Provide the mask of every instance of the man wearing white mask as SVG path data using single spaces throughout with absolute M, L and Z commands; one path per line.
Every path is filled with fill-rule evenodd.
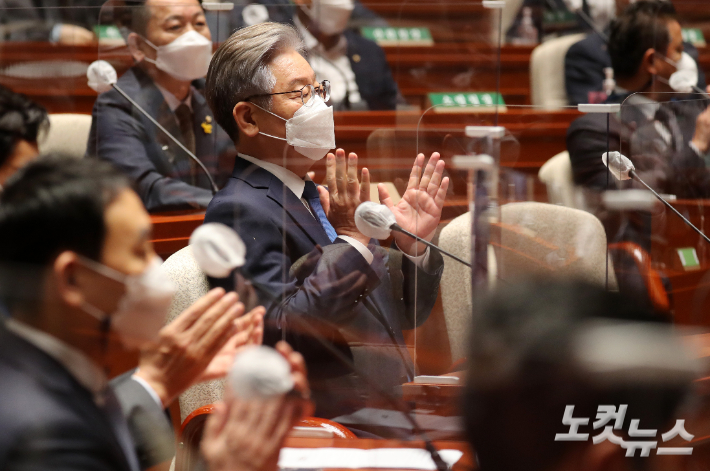
M 9 317 L 0 320 L 0 470 L 106 470 L 139 471 L 173 458 L 175 438 L 164 410 L 189 385 L 225 375 L 239 346 L 260 343 L 262 307 L 247 313 L 236 295 L 218 288 L 209 292 L 169 324 L 163 327 L 174 290 L 150 243 L 150 218 L 125 175 L 106 162 L 41 157 L 20 171 L 6 186 L 0 211 L 0 300 Z M 274 415 L 281 408 L 272 408 L 290 400 L 278 397 L 267 412 L 258 401 L 251 404 L 252 409 L 263 412 L 261 419 L 284 425 L 281 435 L 247 424 L 230 448 L 210 454 L 207 461 L 213 469 L 228 469 L 218 465 L 237 453 L 244 462 L 263 460 L 264 450 L 281 441 L 296 416 Z M 130 364 L 126 352 L 141 347 L 139 368 L 108 383 L 107 375 Z M 302 376 L 302 359 L 283 345 L 279 349 L 290 362 L 295 376 Z M 307 394 L 307 386 L 301 378 L 299 390 Z
M 349 27 L 353 14 L 364 7 L 353 0 L 297 0 L 290 2 L 283 0 L 261 0 L 260 4 L 271 21 L 293 24 L 300 34 L 308 51 L 308 61 L 316 74 L 317 80 L 329 79 L 331 83 L 330 103 L 338 110 L 393 110 L 401 98 L 382 47 L 362 36 L 355 30 Z
M 329 97 L 329 83 L 316 81 L 315 73 L 303 56 L 306 49 L 294 27 L 276 23 L 263 23 L 236 31 L 216 52 L 207 75 L 206 97 L 218 121 L 234 140 L 239 152 L 231 179 L 210 203 L 204 221 L 221 223 L 234 227 L 246 245 L 246 261 L 240 272 L 251 281 L 267 313 L 265 319 L 265 344 L 286 337 L 307 359 L 318 416 L 336 418 L 382 400 L 360 378 L 337 363 L 303 325 L 319 329 L 325 338 L 353 355 L 356 366 L 391 394 L 401 394 L 400 385 L 413 379 L 414 369 L 402 332 L 414 328 L 427 318 L 436 298 L 443 263 L 442 256 L 400 233 L 389 251 L 358 231 L 353 214 L 360 202 L 369 200 L 370 173 L 364 168 L 358 178 L 357 155 L 338 149 L 335 154 L 327 152 L 335 147 L 333 109 L 325 104 Z M 398 224 L 430 240 L 439 222 L 449 182 L 443 175 L 444 163 L 435 152 L 425 167 L 425 155 L 417 156 L 407 190 L 396 206 L 382 184 L 378 196 L 395 214 Z M 306 175 L 317 162 L 326 157 L 326 177 L 330 191 L 315 185 Z
M 216 123 L 200 91 L 212 53 L 211 37 L 202 8 L 197 0 L 148 0 L 144 2 L 132 2 L 117 15 L 122 26 L 128 30 L 127 43 L 136 64 L 119 79 L 118 86 L 174 136 L 204 164 L 220 187 L 226 179 L 233 162 L 234 148 L 228 137 Z M 140 197 L 150 212 L 192 208 L 205 208 L 212 196 L 209 180 L 196 163 L 178 146 L 116 91 L 112 90 L 100 95 L 94 107 L 92 127 L 87 150 L 87 155 L 110 161 L 126 172 L 137 184 Z

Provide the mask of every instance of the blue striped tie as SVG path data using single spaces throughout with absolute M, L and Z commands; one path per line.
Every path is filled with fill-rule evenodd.
M 304 189 L 303 196 L 307 201 L 314 214 L 318 219 L 330 240 L 332 242 L 338 237 L 333 227 L 328 220 L 321 204 L 319 195 L 315 183 L 309 180 L 306 180 Z

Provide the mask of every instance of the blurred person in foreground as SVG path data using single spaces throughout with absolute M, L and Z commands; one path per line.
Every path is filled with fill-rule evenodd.
M 46 110 L 26 97 L 0 85 L 0 191 L 10 177 L 25 165 L 35 159 L 39 153 L 38 144 L 40 137 L 48 131 L 49 122 Z
M 127 1 L 125 6 L 116 6 L 116 20 L 127 31 L 127 44 L 135 64 L 119 78 L 117 85 L 174 136 L 203 163 L 219 187 L 224 183 L 233 164 L 234 145 L 216 122 L 201 92 L 212 53 L 211 35 L 200 3 L 196 0 L 149 0 L 144 1 Z M 138 193 L 149 212 L 206 208 L 213 195 L 208 179 L 196 162 L 114 89 L 99 96 L 94 106 L 92 125 L 86 155 L 109 161 L 124 171 L 136 182 Z
M 236 31 L 215 53 L 207 76 L 206 95 L 217 120 L 232 137 L 239 152 L 231 179 L 215 197 L 206 211 L 205 222 L 219 222 L 234 228 L 246 245 L 246 261 L 240 272 L 252 282 L 261 303 L 267 308 L 266 344 L 284 336 L 307 359 L 318 416 L 332 419 L 362 409 L 379 397 L 359 377 L 336 362 L 303 327 L 322 328 L 327 341 L 339 343 L 354 359 L 355 365 L 391 394 L 401 395 L 401 385 L 414 379 L 414 366 L 403 337 L 403 330 L 415 328 L 426 320 L 436 300 L 443 264 L 441 254 L 402 234 L 393 234 L 394 242 L 389 249 L 359 232 L 353 214 L 361 202 L 370 200 L 370 175 L 365 167 L 358 178 L 358 155 L 338 149 L 335 154 L 327 152 L 336 146 L 332 107 L 327 106 L 329 83 L 316 81 L 316 74 L 304 57 L 305 47 L 294 27 L 276 23 L 263 23 Z M 379 199 L 391 209 L 399 225 L 430 241 L 440 220 L 449 181 L 443 174 L 445 164 L 435 152 L 426 165 L 423 153 L 415 158 L 407 190 L 396 206 L 383 184 L 379 186 Z M 324 157 L 329 190 L 316 186 L 306 174 Z
M 150 219 L 128 179 L 109 164 L 95 161 L 41 158 L 21 170 L 5 188 L 0 205 L 0 265 L 2 309 L 10 316 L 0 323 L 0 457 L 0 468 L 7 470 L 140 470 L 170 460 L 174 455 L 174 437 L 165 409 L 184 389 L 197 382 L 224 376 L 240 346 L 261 343 L 263 307 L 246 314 L 236 294 L 215 288 L 167 325 L 163 327 L 174 290 L 150 244 Z M 258 457 L 282 436 L 262 433 L 245 442 L 232 442 L 229 454 L 241 453 L 243 461 Z M 120 367 L 125 351 L 141 349 L 139 368 L 108 382 L 105 372 Z M 286 346 L 279 347 L 301 378 L 302 360 Z M 264 412 L 272 422 L 292 424 L 296 417 L 275 414 L 281 407 Z M 209 458 L 216 461 L 233 459 L 218 449 Z M 263 449 L 243 445 L 257 441 Z M 300 385 L 307 394 L 307 385 L 299 378 Z
M 294 25 L 303 39 L 307 52 L 307 60 L 315 72 L 318 82 L 328 78 L 331 83 L 331 98 L 329 103 L 337 110 L 394 110 L 400 98 L 399 91 L 382 48 L 373 41 L 364 37 L 349 25 L 352 16 L 364 7 L 353 0 L 296 0 L 292 3 L 281 0 L 267 0 L 259 2 L 273 14 L 270 20 Z
M 462 404 L 462 413 L 467 435 L 482 471 L 505 471 L 523 469 L 530 471 L 685 470 L 690 456 L 660 456 L 656 453 L 665 447 L 688 447 L 693 434 L 692 423 L 682 422 L 684 433 L 666 435 L 691 411 L 680 411 L 691 390 L 691 382 L 701 374 L 699 362 L 691 357 L 674 327 L 619 295 L 588 285 L 548 280 L 521 280 L 498 291 L 476 307 L 468 359 L 468 369 Z M 603 420 L 611 408 L 618 414 Z M 648 455 L 642 456 L 641 444 L 647 447 Z M 577 420 L 578 427 L 570 426 L 572 420 Z

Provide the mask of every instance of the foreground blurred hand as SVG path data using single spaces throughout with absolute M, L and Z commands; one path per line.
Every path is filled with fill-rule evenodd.
M 203 454 L 211 471 L 275 471 L 277 468 L 279 452 L 290 429 L 300 420 L 313 413 L 313 404 L 309 401 L 310 394 L 303 357 L 284 342 L 280 342 L 275 348 L 290 362 L 294 384 L 294 391 L 300 393 L 300 397 L 290 394 L 267 399 L 259 399 L 243 400 L 226 391 L 224 401 L 216 404 L 214 412 L 206 423 L 201 448 Z
M 142 349 L 139 364 L 139 368 L 135 375 L 146 381 L 150 385 L 160 398 L 165 408 L 180 394 L 195 383 L 224 376 L 239 348 L 251 344 L 260 344 L 263 334 L 263 318 L 264 310 L 260 307 L 243 316 L 244 308 L 235 292 L 226 293 L 221 287 L 212 290 L 179 315 L 174 321 L 162 328 L 156 341 Z

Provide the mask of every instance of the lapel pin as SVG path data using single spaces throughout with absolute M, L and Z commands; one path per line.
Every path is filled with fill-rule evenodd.
M 200 124 L 205 134 L 211 134 L 212 132 L 213 125 L 212 124 L 212 120 L 211 116 L 206 116 L 204 122 Z

